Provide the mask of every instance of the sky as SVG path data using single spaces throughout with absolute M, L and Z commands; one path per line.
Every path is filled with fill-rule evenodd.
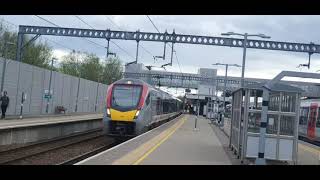
M 319 22 L 320 16 L 312 16 L 292 15 L 288 16 L 268 15 L 251 15 L 245 16 L 241 15 L 215 15 L 211 16 L 195 15 L 151 15 L 149 16 L 161 33 L 166 30 L 171 34 L 174 28 L 176 33 L 181 34 L 216 36 L 221 36 L 221 33 L 233 31 L 233 32 L 255 34 L 262 33 L 266 35 L 271 36 L 271 40 L 304 43 L 308 43 L 313 42 L 320 45 L 319 38 L 320 26 Z M 320 68 L 320 56 L 317 54 L 312 55 L 310 69 L 304 68 L 296 68 L 300 64 L 304 64 L 308 62 L 308 53 L 302 53 L 252 49 L 247 49 L 247 54 L 245 72 L 245 77 L 264 78 L 270 79 L 274 77 L 283 70 L 309 72 L 317 72 Z M 172 71 L 190 73 L 197 73 L 198 69 L 202 67 L 218 69 L 218 75 L 224 75 L 224 67 L 210 65 L 216 63 L 223 63 L 242 64 L 243 49 L 226 47 L 198 45 L 179 44 L 175 44 L 175 49 L 177 53 L 177 59 L 174 55 L 172 67 L 167 67 L 167 71 Z M 72 15 L 39 15 L 42 17 L 62 27 L 87 28 L 93 27 L 97 29 L 105 29 L 118 30 L 156 32 L 157 31 L 146 15 L 78 15 L 84 22 Z M 102 46 L 96 45 L 82 38 L 46 36 L 40 38 L 36 41 L 48 41 L 48 43 L 53 49 L 54 55 L 59 58 L 67 54 L 73 49 L 77 51 L 84 51 L 96 54 L 103 59 L 106 55 L 106 48 L 107 41 L 103 39 L 90 39 Z M 145 49 L 139 48 L 139 62 L 149 65 L 160 66 L 170 61 L 171 48 L 167 46 L 166 55 L 166 60 L 160 60 L 154 61 L 153 56 L 159 56 L 163 54 L 163 43 L 155 42 L 142 42 L 140 43 Z M 34 15 L 1 15 L 0 19 L 12 29 L 17 31 L 18 27 L 15 25 L 27 25 L 54 26 Z M 136 50 L 136 41 L 112 40 L 126 51 L 121 50 L 115 44 L 110 43 L 111 51 L 116 53 L 124 63 L 134 61 Z M 228 73 L 231 76 L 241 76 L 241 68 L 237 67 L 230 67 Z M 177 60 L 179 61 L 180 69 L 178 65 Z

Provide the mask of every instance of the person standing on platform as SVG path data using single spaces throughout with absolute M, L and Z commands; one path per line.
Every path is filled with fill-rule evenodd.
M 5 114 L 8 106 L 9 104 L 9 97 L 7 96 L 7 92 L 5 91 L 4 90 L 3 95 L 0 99 L 1 103 L 1 108 L 2 114 L 1 119 L 4 119 L 5 118 Z

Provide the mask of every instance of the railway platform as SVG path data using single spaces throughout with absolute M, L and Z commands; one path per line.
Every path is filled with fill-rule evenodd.
M 90 131 L 102 128 L 102 121 L 103 115 L 102 113 L 94 114 L 82 114 L 75 114 L 52 116 L 42 116 L 30 117 L 22 119 L 14 118 L 9 118 L 5 120 L 0 120 L 0 147 L 10 145 L 24 144 L 57 138 L 74 134 L 83 132 Z
M 93 119 L 98 119 L 103 117 L 103 113 L 89 113 L 91 114 L 85 113 L 79 113 L 77 114 L 56 115 L 42 115 L 36 116 L 24 117 L 23 119 L 19 119 L 19 118 L 20 117 L 16 116 L 9 117 L 3 120 L 0 120 L 0 130 L 3 129 L 7 129 L 14 128 L 31 126 L 44 125 L 53 124 L 64 123 L 68 122 L 81 121 Z
M 298 160 L 297 164 L 300 165 L 320 165 L 320 147 L 301 140 L 299 140 L 298 143 Z M 217 129 L 219 128 L 229 139 L 230 134 L 231 122 L 230 123 L 231 119 L 229 118 L 225 118 L 224 122 L 224 126 L 220 127 L 216 127 Z M 287 164 L 285 163 L 270 161 L 268 163 L 272 165 L 277 164 L 277 165 L 282 164 Z M 248 163 L 252 163 L 254 162 L 250 162 Z
M 298 165 L 320 165 L 320 147 L 309 143 L 304 141 L 299 141 L 298 148 Z
M 158 164 L 163 165 L 194 165 L 199 164 L 216 165 L 218 164 L 222 165 L 235 164 L 235 162 L 226 151 L 227 140 L 223 141 L 220 136 L 221 136 L 213 126 L 209 120 L 202 117 L 199 117 L 197 121 L 197 127 L 195 130 L 195 120 L 196 116 L 184 114 L 179 117 L 148 132 L 125 142 L 108 150 L 77 163 L 76 165 L 154 165 Z

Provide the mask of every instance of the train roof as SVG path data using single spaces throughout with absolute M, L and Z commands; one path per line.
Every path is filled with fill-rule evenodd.
M 119 80 L 113 83 L 116 84 L 138 84 L 140 85 L 147 84 L 147 83 L 139 79 L 128 78 L 124 78 Z
M 128 78 L 125 78 L 121 79 L 113 83 L 114 84 L 128 84 L 129 81 L 131 85 L 132 84 L 146 85 L 150 88 L 152 88 L 152 89 L 164 94 L 171 98 L 182 102 L 181 100 L 166 92 L 158 88 L 156 88 L 153 86 L 140 79 Z

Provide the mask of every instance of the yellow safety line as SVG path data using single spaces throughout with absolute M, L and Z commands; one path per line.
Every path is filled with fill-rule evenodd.
M 166 136 L 159 142 L 153 147 L 146 152 L 145 154 L 132 164 L 133 165 L 137 165 L 141 162 L 147 157 L 155 150 L 164 142 L 179 128 L 185 123 L 185 117 L 184 117 L 181 123 L 175 128 Z
M 313 148 L 310 147 L 302 144 L 299 144 L 300 148 L 301 148 L 310 152 L 315 153 L 313 154 L 318 154 L 319 155 L 320 154 L 320 150 Z

